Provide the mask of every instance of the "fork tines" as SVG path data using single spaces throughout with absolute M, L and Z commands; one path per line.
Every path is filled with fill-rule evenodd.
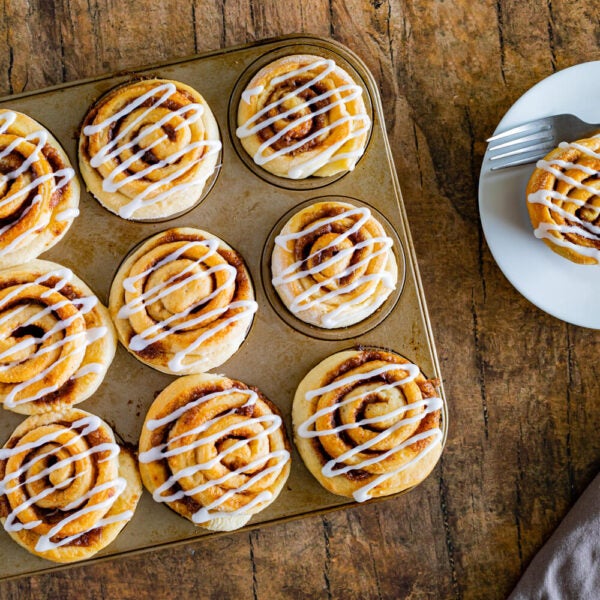
M 487 140 L 488 144 L 487 160 L 489 161 L 490 170 L 496 170 L 528 163 L 532 163 L 545 156 L 552 150 L 558 146 L 559 142 L 587 137 L 599 129 L 600 125 L 587 123 L 576 116 L 571 114 L 558 114 L 534 120 L 512 128 L 491 137 Z
M 491 170 L 531 163 L 543 157 L 556 146 L 556 140 L 551 123 L 537 121 L 524 124 L 493 136 L 486 140 L 490 145 L 488 146 L 489 160 L 492 165 Z
M 520 135 L 526 133 L 532 133 L 543 132 L 552 130 L 552 125 L 546 121 L 539 120 L 537 121 L 532 121 L 497 134 L 487 139 L 486 142 L 489 143 L 508 137 L 515 137 L 521 140 Z

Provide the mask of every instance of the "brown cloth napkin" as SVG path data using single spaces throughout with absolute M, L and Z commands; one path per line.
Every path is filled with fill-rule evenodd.
M 584 492 L 547 542 L 534 558 L 508 600 L 589 600 L 600 600 L 600 476 L 599 474 Z

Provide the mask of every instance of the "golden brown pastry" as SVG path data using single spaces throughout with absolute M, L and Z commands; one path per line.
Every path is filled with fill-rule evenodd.
M 296 213 L 286 224 L 276 239 L 271 261 L 272 283 L 286 307 L 302 321 L 327 329 L 344 327 L 360 322 L 376 311 L 389 296 L 397 284 L 398 270 L 391 239 L 367 207 L 336 201 L 322 201 L 311 205 Z
M 261 392 L 238 381 L 210 373 L 179 378 L 164 389 L 150 407 L 143 426 L 139 446 L 140 470 L 144 484 L 157 502 L 164 502 L 175 511 L 195 523 L 211 530 L 229 531 L 244 526 L 253 515 L 265 508 L 275 500 L 285 483 L 290 472 L 290 453 L 284 426 L 279 411 Z
M 74 219 L 79 213 L 78 206 L 80 194 L 80 187 L 68 157 L 56 139 L 40 124 L 26 115 L 12 110 L 0 109 L 0 268 L 23 263 L 35 258 L 56 244 L 66 233 Z
M 535 236 L 540 239 L 551 249 L 558 254 L 576 263 L 583 264 L 599 264 L 600 257 L 600 135 L 570 143 L 563 143 L 538 162 L 526 188 L 527 206 Z
M 49 261 L 34 260 L 25 264 L 0 271 L 0 400 L 6 409 L 25 414 L 63 410 L 91 396 L 101 383 L 113 359 L 116 347 L 116 335 L 108 311 L 85 283 L 66 267 Z
M 116 326 L 120 341 L 139 360 L 163 372 L 179 375 L 203 372 L 220 365 L 234 354 L 246 337 L 257 307 L 249 274 L 240 255 L 219 238 L 201 230 L 187 227 L 166 230 L 146 240 L 129 255 L 119 269 L 111 287 L 109 309 Z
M 278 176 L 293 179 L 302 179 L 312 176 L 328 176 L 353 169 L 364 151 L 371 125 L 362 96 L 363 90 L 348 73 L 332 60 L 312 55 L 289 55 L 268 64 L 257 72 L 241 95 L 238 110 L 236 134 L 244 148 L 257 165 Z
M 125 219 L 146 220 L 165 218 L 189 209 L 200 200 L 207 180 L 215 171 L 221 146 L 217 123 L 207 103 L 197 91 L 181 82 L 159 79 L 130 82 L 113 89 L 92 106 L 84 120 L 79 141 L 79 163 L 81 173 L 89 190 L 104 207 Z
M 431 472 L 441 454 L 443 434 L 441 428 L 442 399 L 436 394 L 436 381 L 426 380 L 418 367 L 396 353 L 370 348 L 339 352 L 322 361 L 307 374 L 300 384 L 294 398 L 292 414 L 296 446 L 308 469 L 323 486 L 332 493 L 362 501 L 399 492 L 418 484 Z
M 112 542 L 132 516 L 142 491 L 142 487 L 135 460 L 130 453 L 119 447 L 109 426 L 97 416 L 78 409 L 70 409 L 63 412 L 31 416 L 20 424 L 0 451 L 0 519 L 5 529 L 17 543 L 33 554 L 54 562 L 65 563 L 87 559 Z

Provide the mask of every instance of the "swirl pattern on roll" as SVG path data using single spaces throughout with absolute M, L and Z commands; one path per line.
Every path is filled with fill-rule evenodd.
M 576 263 L 583 264 L 600 264 L 600 134 L 591 138 L 561 144 L 538 163 L 527 185 L 527 205 L 535 236 L 543 241 L 556 253 Z
M 90 109 L 83 123 L 79 147 L 79 160 L 81 173 L 90 191 L 104 207 L 126 219 L 154 219 L 168 217 L 192 207 L 200 199 L 207 180 L 215 171 L 221 146 L 217 123 L 206 101 L 196 90 L 180 82 L 160 79 L 133 82 L 117 87 L 105 95 Z
M 441 454 L 443 434 L 441 427 L 442 399 L 436 394 L 436 381 L 426 380 L 418 367 L 396 353 L 378 349 L 347 350 L 330 356 L 310 371 L 299 385 L 294 400 L 292 412 L 296 445 L 308 469 L 328 491 L 363 502 L 371 498 L 393 494 L 416 485 L 430 473 Z
M 74 171 L 66 154 L 56 139 L 40 124 L 26 115 L 12 110 L 0 109 L 0 268 L 21 264 L 35 258 L 61 240 L 78 214 L 80 190 Z
M 289 220 L 276 238 L 271 261 L 272 283 L 287 308 L 302 321 L 327 329 L 344 327 L 360 322 L 375 312 L 394 290 L 398 279 L 398 267 L 392 247 L 393 243 L 378 220 L 374 218 L 369 208 L 338 201 L 321 201 L 302 209 Z
M 0 400 L 6 409 L 25 414 L 62 410 L 89 397 L 100 385 L 114 356 L 116 345 L 116 335 L 108 311 L 85 283 L 68 268 L 49 261 L 35 260 L 20 266 L 0 271 Z
M 257 308 L 249 274 L 240 255 L 219 238 L 202 230 L 191 228 L 174 228 L 155 235 L 144 242 L 129 255 L 119 269 L 111 288 L 109 308 L 121 342 L 139 360 L 161 371 L 177 375 L 200 373 L 222 364 L 237 351 L 247 334 Z
M 362 89 L 349 74 L 331 59 L 310 55 L 291 55 L 279 59 L 260 69 L 248 84 L 241 96 L 238 111 L 236 136 L 257 165 L 278 176 L 293 179 L 302 179 L 312 176 L 328 176 L 353 169 L 364 151 L 372 122 L 366 111 Z
M 49 560 L 62 563 L 78 561 L 88 558 L 112 542 L 132 516 L 142 491 L 141 483 L 134 457 L 119 447 L 109 426 L 98 417 L 78 409 L 70 409 L 62 412 L 31 416 L 18 426 L 0 452 L 0 518 L 5 529 L 14 540 L 30 552 Z
M 157 502 L 162 502 L 197 525 L 213 530 L 234 530 L 246 524 L 252 516 L 273 502 L 281 491 L 290 472 L 290 451 L 280 412 L 260 391 L 241 382 L 209 373 L 179 378 L 161 392 L 148 411 L 140 437 L 139 458 L 142 480 Z

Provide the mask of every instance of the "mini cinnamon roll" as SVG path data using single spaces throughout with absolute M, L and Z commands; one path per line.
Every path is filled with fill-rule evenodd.
M 314 203 L 295 214 L 286 224 L 276 238 L 271 260 L 272 283 L 283 302 L 293 314 L 304 322 L 328 329 L 345 327 L 364 320 L 381 306 L 395 288 L 398 278 L 398 267 L 392 247 L 393 242 L 369 208 L 338 201 L 324 201 Z
M 68 157 L 56 139 L 40 124 L 26 115 L 12 110 L 0 109 L 0 268 L 21 264 L 35 258 L 58 243 L 66 233 L 79 211 L 80 187 Z
M 535 236 L 540 239 L 554 252 L 576 263 L 596 265 L 600 263 L 600 134 L 591 138 L 579 140 L 569 143 L 562 143 L 542 160 L 538 162 L 526 188 L 527 206 Z
M 92 395 L 102 382 L 115 354 L 116 336 L 108 311 L 85 283 L 66 267 L 49 261 L 35 260 L 23 265 L 0 271 L 0 400 L 6 409 L 25 414 L 64 410 Z
M 236 134 L 242 145 L 257 165 L 278 176 L 293 179 L 302 179 L 312 176 L 330 176 L 340 172 L 352 170 L 364 151 L 371 125 L 363 99 L 363 90 L 348 73 L 331 59 L 310 55 L 290 55 L 276 60 L 262 68 L 250 81 L 241 96 L 238 110 Z
M 245 339 L 257 308 L 250 276 L 240 255 L 220 239 L 205 231 L 187 227 L 166 230 L 143 242 L 121 265 L 111 287 L 109 306 L 120 340 L 130 353 L 146 364 L 166 373 L 180 375 L 204 372 L 223 363 L 235 353 Z
M 139 458 L 142 480 L 156 501 L 165 503 L 172 509 L 196 524 L 212 530 L 228 531 L 244 526 L 253 515 L 265 508 L 275 500 L 286 482 L 290 469 L 290 451 L 280 412 L 260 391 L 241 382 L 210 374 L 178 378 L 160 393 L 148 411 L 140 437 Z
M 421 482 L 433 469 L 442 451 L 442 401 L 436 390 L 436 381 L 428 380 L 421 374 L 419 367 L 394 352 L 370 348 L 339 352 L 322 361 L 307 374 L 298 387 L 293 404 L 292 414 L 296 446 L 308 469 L 323 486 L 332 493 L 353 498 L 359 502 L 405 490 Z
M 87 559 L 112 542 L 132 517 L 142 491 L 141 482 L 133 456 L 117 444 L 111 428 L 97 416 L 78 409 L 70 409 L 62 412 L 31 416 L 18 426 L 0 452 L 0 520 L 12 539 L 31 553 L 54 562 L 67 563 Z
M 196 90 L 180 82 L 160 79 L 152 79 L 125 84 L 110 91 L 91 108 L 84 120 L 79 141 L 79 163 L 81 173 L 89 190 L 104 207 L 126 219 L 143 220 L 165 218 L 189 209 L 200 200 L 206 183 L 216 168 L 221 145 L 217 123 L 206 101 Z

